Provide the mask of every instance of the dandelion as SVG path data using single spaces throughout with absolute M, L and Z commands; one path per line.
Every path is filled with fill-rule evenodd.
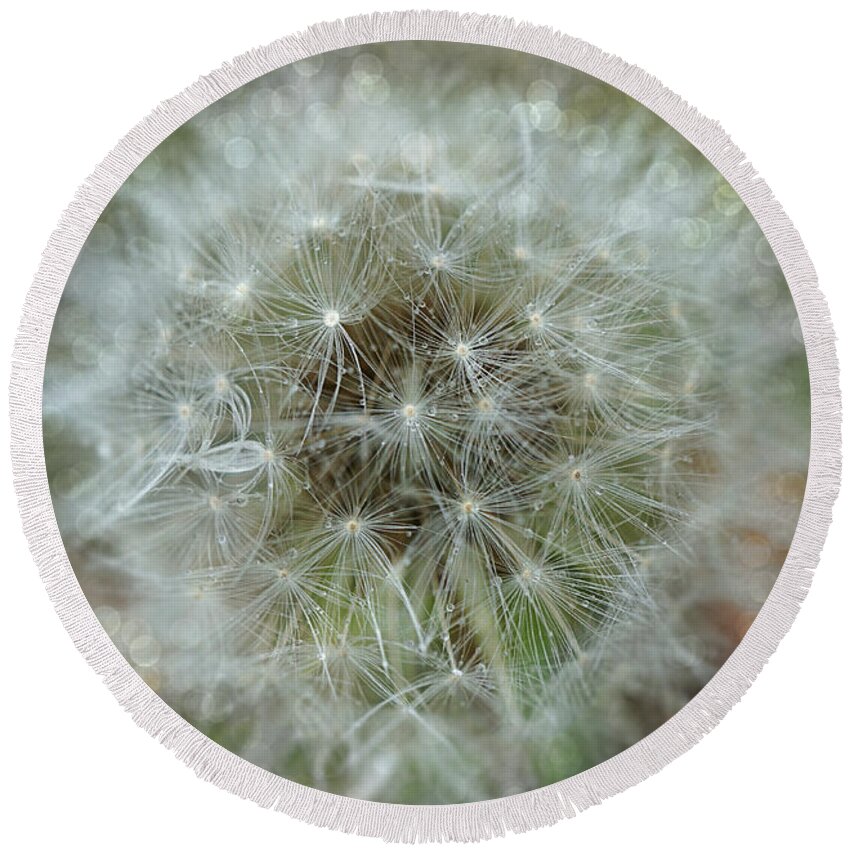
M 45 450 L 56 512 L 68 552 L 88 596 L 127 625 L 127 651 L 167 702 L 210 737 L 277 774 L 333 792 L 402 803 L 484 800 L 555 782 L 629 746 L 684 704 L 717 668 L 685 639 L 713 602 L 743 586 L 727 619 L 740 625 L 778 567 L 774 554 L 787 548 L 804 473 L 806 415 L 788 425 L 786 399 L 806 397 L 800 347 L 790 332 L 794 309 L 755 234 L 715 208 L 716 174 L 631 101 L 543 59 L 528 68 L 509 53 L 481 48 L 474 63 L 456 46 L 405 44 L 405 73 L 389 46 L 328 54 L 323 62 L 282 68 L 204 111 L 156 153 L 161 179 L 128 181 L 104 216 L 114 235 L 107 252 L 83 251 L 56 317 L 45 384 Z M 690 181 L 663 193 L 651 190 L 656 136 Z M 686 224 L 691 206 L 713 222 Z M 732 364 L 729 351 L 747 351 L 746 362 Z M 716 634 L 705 646 L 732 651 Z

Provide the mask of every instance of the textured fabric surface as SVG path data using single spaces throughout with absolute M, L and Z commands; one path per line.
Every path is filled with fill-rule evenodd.
M 814 480 L 827 517 L 838 454 L 823 403 L 836 403 L 828 320 L 805 285 L 805 254 L 790 263 L 776 226 L 793 254 L 796 238 L 767 197 L 749 193 L 716 129 L 702 125 L 714 164 L 700 152 L 690 113 L 629 69 L 581 48 L 586 61 L 561 63 L 504 47 L 436 42 L 422 29 L 347 48 L 317 29 L 311 57 L 289 65 L 268 55 L 245 79 L 235 65 L 225 95 L 185 122 L 160 118 L 161 143 L 105 195 L 63 288 L 44 365 L 43 438 L 55 543 L 95 613 L 78 635 L 112 659 L 113 685 L 152 730 L 170 736 L 196 766 L 230 788 L 310 819 L 390 837 L 475 837 L 550 821 L 634 781 L 693 741 L 735 699 L 792 617 L 804 570 L 782 591 L 783 566 Z M 621 79 L 668 105 L 659 115 L 608 83 Z M 320 814 L 312 788 L 350 799 Z M 483 33 L 529 34 L 488 19 L 474 20 Z M 437 20 L 460 27 L 470 19 L 410 16 L 407 25 Z M 814 559 L 823 518 L 800 557 Z M 493 808 L 439 806 L 476 801 L 496 801 Z M 416 804 L 420 814 L 367 802 Z

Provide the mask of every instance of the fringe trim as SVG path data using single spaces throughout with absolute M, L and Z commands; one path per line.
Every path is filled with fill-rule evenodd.
M 241 55 L 160 105 L 122 139 L 77 192 L 50 239 L 26 301 L 14 349 L 10 394 L 13 469 L 24 531 L 50 597 L 74 643 L 133 719 L 203 778 L 233 793 L 312 824 L 399 842 L 436 841 L 473 841 L 553 824 L 643 780 L 692 747 L 738 702 L 789 628 L 808 590 L 830 522 L 840 480 L 840 392 L 833 326 L 812 265 L 797 232 L 763 180 L 723 130 L 644 71 L 573 37 L 508 18 L 434 11 L 411 11 L 359 16 L 322 24 Z M 47 481 L 42 440 L 42 386 L 48 342 L 59 300 L 74 262 L 95 222 L 118 188 L 158 143 L 206 106 L 261 75 L 302 58 L 341 48 L 377 42 L 415 39 L 475 43 L 528 52 L 576 68 L 618 88 L 652 110 L 697 147 L 737 191 L 764 232 L 788 281 L 800 318 L 810 370 L 812 426 L 808 482 L 798 526 L 785 563 L 769 597 L 743 641 L 703 690 L 663 726 L 624 752 L 572 778 L 523 794 L 477 803 L 437 806 L 391 805 L 338 796 L 303 786 L 269 773 L 216 744 L 184 720 L 148 688 L 110 641 L 90 608 L 68 560 L 56 523 Z

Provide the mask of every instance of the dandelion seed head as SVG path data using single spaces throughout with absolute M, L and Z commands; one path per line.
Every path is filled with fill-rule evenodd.
M 680 632 L 666 586 L 694 575 L 689 594 L 720 582 L 693 570 L 700 553 L 768 575 L 783 547 L 775 530 L 798 502 L 805 479 L 792 454 L 730 422 L 761 387 L 787 401 L 805 394 L 777 364 L 792 353 L 786 344 L 766 354 L 740 326 L 730 283 L 746 265 L 747 302 L 780 337 L 795 317 L 783 307 L 775 265 L 756 234 L 729 228 L 746 213 L 699 170 L 694 151 L 663 136 L 662 160 L 639 143 L 646 129 L 623 98 L 584 79 L 540 79 L 540 66 L 490 78 L 471 63 L 449 77 L 400 71 L 421 49 L 376 46 L 287 67 L 214 105 L 174 150 L 193 153 L 185 169 L 160 158 L 161 182 L 127 181 L 108 225 L 73 274 L 50 347 L 68 360 L 45 384 L 45 440 L 60 525 L 93 560 L 87 584 L 121 615 L 121 644 L 204 731 L 219 734 L 238 715 L 240 742 L 268 768 L 341 793 L 389 798 L 415 782 L 434 791 L 436 803 L 476 796 L 504 790 L 499 753 L 528 752 L 521 780 L 551 760 L 546 747 L 556 737 L 572 753 L 622 743 L 598 740 L 588 701 L 615 684 L 642 697 L 658 679 L 630 659 L 628 643 L 652 648 Z M 719 483 L 743 445 L 782 471 L 758 480 L 772 509 L 759 514 Z M 210 180 L 200 166 L 209 156 L 238 165 L 249 163 Z M 735 344 L 745 353 L 722 382 L 720 353 Z M 702 286 L 709 279 L 731 308 L 709 310 Z M 150 239 L 121 240 L 138 223 Z M 86 277 L 109 296 L 85 294 Z M 681 194 L 704 182 L 706 197 Z M 640 631 L 654 617 L 664 628 Z

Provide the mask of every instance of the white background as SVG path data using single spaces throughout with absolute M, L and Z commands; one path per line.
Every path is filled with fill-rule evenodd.
M 5 555 L 0 570 L 0 802 L 0 841 L 9 847 L 168 848 L 279 847 L 302 841 L 329 848 L 380 846 L 378 841 L 322 831 L 258 807 L 205 784 L 130 720 L 75 650 L 51 608 L 21 534 L 6 451 L 0 457 L 0 514 Z M 156 104 L 232 56 L 317 22 L 350 14 L 395 8 L 379 0 L 295 3 L 244 0 L 189 2 L 20 3 L 5 12 L 2 40 L 3 94 L 0 103 L 2 266 L 0 270 L 0 361 L 6 371 L 19 314 L 41 250 L 75 189 L 113 144 Z M 517 16 L 567 32 L 637 63 L 722 125 L 753 160 L 802 234 L 830 302 L 845 366 L 850 360 L 848 163 L 846 46 L 836 4 L 821 0 L 793 5 L 714 1 L 710 3 L 592 0 L 579 4 L 521 0 L 441 1 L 437 7 Z M 812 588 L 796 624 L 747 696 L 705 740 L 655 777 L 572 820 L 538 832 L 498 840 L 515 848 L 546 847 L 758 848 L 845 847 L 847 796 L 850 596 L 848 498 L 846 491 Z M 0 442 L 8 446 L 8 421 L 3 409 Z

